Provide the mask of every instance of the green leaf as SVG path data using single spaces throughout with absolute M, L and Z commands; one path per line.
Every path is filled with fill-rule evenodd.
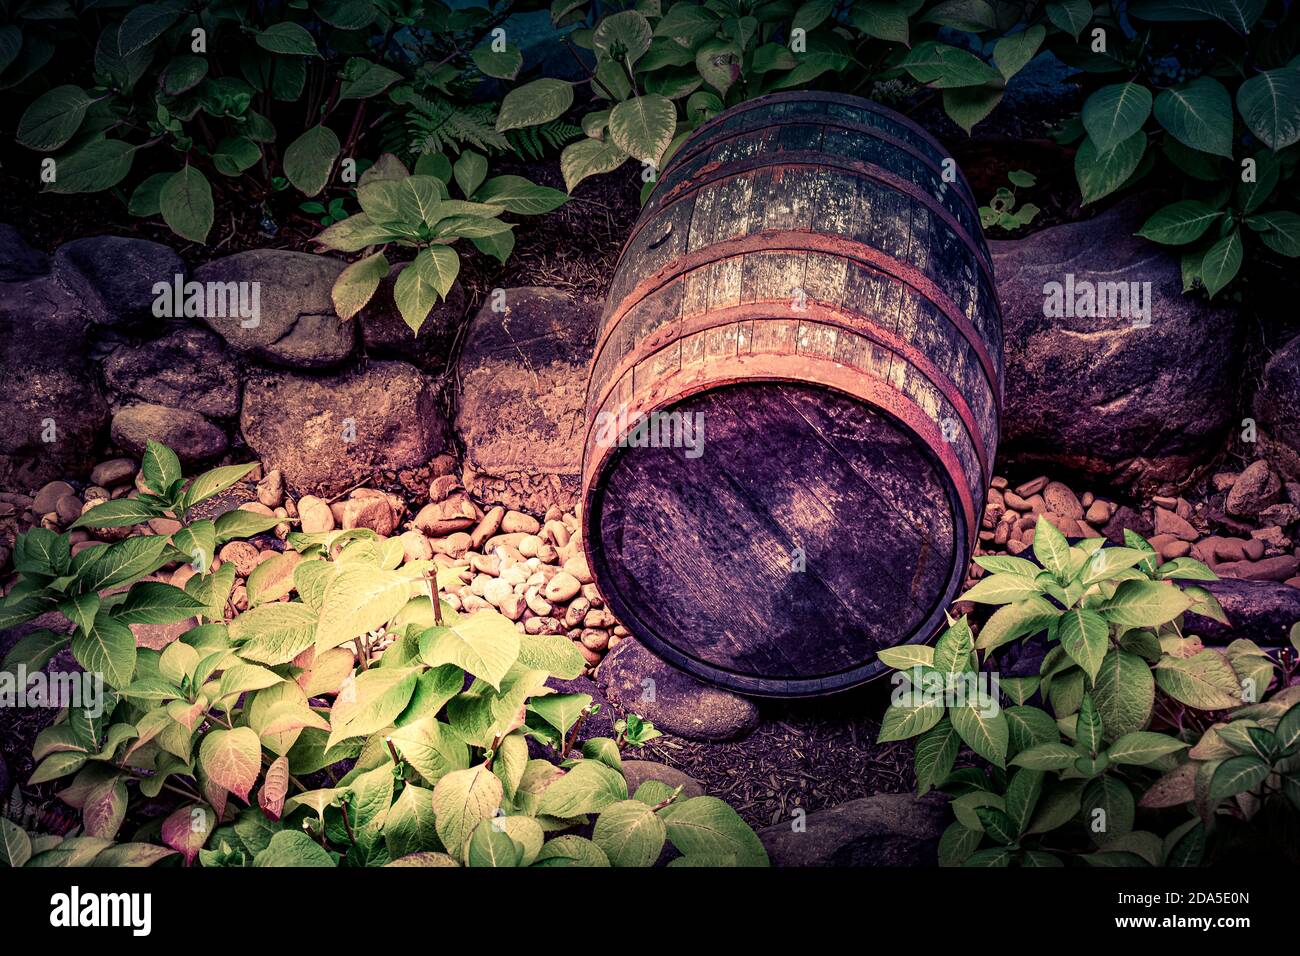
M 807 0 L 796 9 L 791 24 L 791 29 L 801 29 L 810 32 L 827 20 L 834 11 L 836 5 L 835 0 Z
M 250 464 L 224 466 L 208 470 L 194 479 L 187 488 L 184 496 L 183 507 L 187 511 L 199 503 L 212 497 L 226 490 L 245 477 L 256 467 L 256 463 Z
M 127 625 L 138 624 L 163 625 L 178 623 L 204 612 L 205 606 L 188 593 L 167 583 L 155 581 L 142 581 L 135 584 L 122 602 L 113 610 L 113 617 L 119 623 Z
M 29 673 L 41 670 L 56 654 L 70 643 L 70 636 L 45 629 L 41 629 L 26 635 L 18 640 L 4 657 L 0 670 L 14 672 L 20 664 L 24 665 Z
M 88 109 L 94 101 L 79 87 L 72 85 L 61 85 L 47 91 L 38 97 L 27 107 L 19 121 L 16 134 L 18 142 L 32 149 L 43 151 L 53 151 L 65 145 L 78 130 Z
M 1055 575 L 1060 582 L 1065 583 L 1069 580 L 1071 559 L 1069 545 L 1065 537 L 1053 524 L 1040 514 L 1036 522 L 1032 545 L 1034 554 L 1043 567 Z
M 505 816 L 481 822 L 473 831 L 466 848 L 466 865 L 470 867 L 516 867 L 522 865 L 523 855 L 523 847 L 510 836 L 505 827 Z
M 488 165 L 486 158 L 480 154 L 471 150 L 465 150 L 458 159 L 453 168 L 453 176 L 463 195 L 470 198 L 483 182 L 486 176 Z
M 559 79 L 541 78 L 511 90 L 503 99 L 496 124 L 497 132 L 503 132 L 513 129 L 542 125 L 558 118 L 568 111 L 573 102 L 573 84 Z
M 918 796 L 923 795 L 931 789 L 942 784 L 951 772 L 960 744 L 960 738 L 946 715 L 933 727 L 924 733 L 917 742 L 915 753 L 915 772 Z
M 473 198 L 479 202 L 502 206 L 506 211 L 523 215 L 537 215 L 552 211 L 565 203 L 568 197 L 563 191 L 534 184 L 522 176 L 504 175 L 488 179 L 475 193 Z
M 1300 255 L 1300 214 L 1285 210 L 1276 210 L 1249 217 L 1246 221 L 1249 227 L 1261 233 L 1260 238 L 1270 249 L 1281 255 L 1294 258 Z
M 154 3 L 139 6 L 130 10 L 121 21 L 118 31 L 117 45 L 119 54 L 123 57 L 127 57 L 143 49 L 156 40 L 181 17 L 184 8 L 170 3 Z
M 515 80 L 523 64 L 522 54 L 516 47 L 507 44 L 503 50 L 498 51 L 493 49 L 493 44 L 489 42 L 472 50 L 470 55 L 475 65 L 483 74 L 497 79 Z
M 213 164 L 221 174 L 231 177 L 236 177 L 259 162 L 262 157 L 261 148 L 248 137 L 237 136 L 223 139 L 218 145 L 212 156 Z
M 1201 76 L 1181 86 L 1164 90 L 1154 100 L 1154 114 L 1157 122 L 1177 140 L 1192 149 L 1219 156 L 1232 158 L 1233 107 L 1228 92 L 1218 80 L 1208 76 Z
M 1182 703 L 1199 710 L 1215 710 L 1233 707 L 1241 703 L 1241 695 L 1238 677 L 1225 657 L 1217 651 L 1205 649 L 1189 659 L 1166 656 L 1156 665 L 1154 671 L 1155 681 L 1163 691 Z
M 246 660 L 271 666 L 289 663 L 315 643 L 317 615 L 305 604 L 276 602 L 252 608 L 235 617 L 229 624 L 229 637 L 237 644 L 236 653 Z
M 282 830 L 273 835 L 267 847 L 256 854 L 253 860 L 253 867 L 288 867 L 292 868 L 313 867 L 333 867 L 336 863 L 327 851 L 301 830 Z
M 479 824 L 492 819 L 501 804 L 503 793 L 501 781 L 482 765 L 468 769 L 454 771 L 441 776 L 434 789 L 433 798 L 437 835 L 454 858 L 463 859 L 468 841 Z
M 611 804 L 628 799 L 627 786 L 622 775 L 600 762 L 583 760 L 571 768 L 565 775 L 548 786 L 543 793 L 537 811 L 538 815 L 545 815 L 568 819 L 601 811 Z
M 565 146 L 561 154 L 561 166 L 565 181 L 566 188 L 570 194 L 581 181 L 590 176 L 606 173 L 618 168 L 626 161 L 629 155 L 610 142 L 587 138 Z
M 168 179 L 159 193 L 159 207 L 164 220 L 172 231 L 183 238 L 200 243 L 205 243 L 214 220 L 214 206 L 210 184 L 202 172 L 194 166 L 187 165 Z
M 883 0 L 858 0 L 850 10 L 850 22 L 858 29 L 868 36 L 905 45 L 909 44 L 909 25 L 907 12 L 900 4 Z
M 876 743 L 882 743 L 911 738 L 934 728 L 943 717 L 945 709 L 942 701 L 933 701 L 928 703 L 914 704 L 891 703 L 886 709 L 882 718 L 880 731 Z
M 1059 0 L 1059 2 L 1049 2 L 1046 9 L 1049 20 L 1056 26 L 1073 38 L 1077 39 L 1082 30 L 1093 17 L 1093 9 L 1090 0 Z
M 341 319 L 350 319 L 369 303 L 379 285 L 389 272 L 389 263 L 382 252 L 377 252 L 353 263 L 340 273 L 331 290 L 331 296 L 336 312 Z
M 1122 581 L 1111 599 L 1097 608 L 1108 622 L 1130 628 L 1157 627 L 1173 620 L 1190 607 L 1192 602 L 1176 585 L 1137 579 Z
M 1276 153 L 1300 140 L 1300 71 L 1292 66 L 1264 71 L 1249 78 L 1238 88 L 1236 100 L 1238 109 L 1247 126 L 1254 135 Z
M 1062 770 L 1073 765 L 1079 755 L 1074 749 L 1058 741 L 1038 744 L 1025 749 L 1016 754 L 1009 763 L 1013 765 L 1033 770 Z
M 141 470 L 144 483 L 153 493 L 163 496 L 168 495 L 173 487 L 183 476 L 179 460 L 172 449 L 149 438 L 142 461 Z
M 1002 78 L 999 72 L 966 50 L 933 41 L 926 41 L 913 47 L 899 64 L 904 69 L 916 80 L 933 88 L 940 89 L 1001 84 Z
M 600 847 L 614 867 L 650 867 L 657 861 L 667 837 L 667 829 L 662 819 L 651 807 L 637 800 L 624 800 L 609 805 L 599 815 L 592 834 L 592 840 Z
M 1103 659 L 1109 649 L 1109 628 L 1105 619 L 1093 611 L 1080 608 L 1072 608 L 1061 615 L 1058 634 L 1062 646 L 1066 652 L 1086 673 L 1090 681 L 1095 681 Z
M 92 628 L 88 631 L 79 630 L 73 634 L 71 645 L 73 655 L 86 671 L 92 674 L 99 674 L 110 687 L 119 688 L 127 686 L 130 682 L 135 669 L 137 655 L 134 635 L 129 627 L 116 621 L 105 612 L 101 612 L 94 620 Z
M 650 47 L 653 35 L 649 22 L 644 15 L 634 10 L 626 10 L 603 17 L 592 33 L 592 45 L 603 58 L 634 64 Z
M 429 716 L 394 730 L 390 736 L 392 741 L 402 758 L 430 783 L 435 783 L 444 775 L 455 770 L 463 770 L 469 767 L 469 750 L 465 743 L 454 734 L 447 725 L 433 717 Z
M 1264 0 L 1137 0 L 1131 6 L 1129 13 L 1143 20 L 1161 22 L 1199 21 L 1217 19 L 1228 25 L 1242 35 L 1248 33 L 1265 9 Z
M 981 579 L 975 586 L 961 596 L 961 600 L 990 604 L 1007 604 L 1033 597 L 1041 596 L 1042 590 L 1033 577 L 1015 573 L 995 573 Z
M 969 698 L 964 703 L 949 710 L 949 717 L 954 727 L 965 743 L 978 754 L 997 766 L 1004 767 L 1009 738 L 1009 729 L 1005 715 L 998 708 L 992 715 L 987 711 L 993 707 L 987 702 L 982 702 L 977 698 Z
M 1184 245 L 1199 239 L 1210 227 L 1224 215 L 1222 211 L 1198 200 L 1183 200 L 1162 207 L 1146 221 L 1138 235 L 1158 243 L 1170 245 Z
M 586 708 L 590 707 L 593 698 L 588 694 L 571 693 L 569 694 L 552 694 L 536 698 L 530 702 L 528 707 L 562 735 L 567 734 Z
M 406 707 L 414 691 L 420 668 L 404 668 L 380 667 L 365 671 L 353 679 L 351 687 L 346 684 L 331 712 L 331 730 L 326 749 L 347 738 L 368 735 L 392 724 L 395 719 Z
M 1094 821 L 1094 813 L 1098 810 L 1104 811 L 1104 830 L 1094 831 L 1094 838 L 1105 838 L 1131 832 L 1135 813 L 1135 804 L 1133 796 L 1127 785 L 1118 778 L 1108 775 L 1092 779 L 1084 788 L 1081 808 L 1090 828 Z
M 11 820 L 0 817 L 0 863 L 12 868 L 19 868 L 25 865 L 32 855 L 32 847 L 30 838 L 24 830 Z
M 1108 150 L 1100 150 L 1091 136 L 1085 139 L 1075 156 L 1075 172 L 1085 204 L 1094 202 L 1114 192 L 1124 185 L 1138 166 L 1146 150 L 1147 138 L 1146 133 L 1140 130 Z
M 335 133 L 325 125 L 317 125 L 305 131 L 288 146 L 284 153 L 283 166 L 285 175 L 294 186 L 307 196 L 317 195 L 324 189 L 335 161 L 341 150 L 341 145 Z
M 316 635 L 316 648 L 319 653 L 376 630 L 391 621 L 413 596 L 421 591 L 420 582 L 396 573 L 365 566 L 346 567 L 331 578 L 325 586 Z
M 943 102 L 945 113 L 970 136 L 974 126 L 983 121 L 1001 101 L 1004 92 L 1000 89 L 988 86 L 972 86 L 943 90 Z M 1024 209 L 1032 208 L 1032 204 L 1027 204 Z
M 648 94 L 631 98 L 615 105 L 610 113 L 609 124 L 610 135 L 615 146 L 637 159 L 657 167 L 674 134 L 677 118 L 676 106 L 664 96 Z
M 1060 609 L 1042 597 L 1032 597 L 1001 607 L 992 615 L 981 630 L 975 646 L 980 650 L 989 651 L 1022 637 L 1042 631 L 1061 615 Z
M 684 46 L 693 46 L 701 40 L 714 35 L 720 27 L 720 15 L 703 6 L 684 2 L 678 2 L 673 4 L 655 26 L 654 35 L 658 37 L 669 37 L 675 39 Z
M 1158 733 L 1140 731 L 1127 733 L 1118 738 L 1107 750 L 1107 755 L 1112 763 L 1145 766 L 1149 765 L 1162 756 L 1184 750 L 1188 745 L 1180 740 Z
M 1097 754 L 1102 750 L 1103 732 L 1103 724 L 1090 695 L 1085 693 L 1082 700 L 1075 727 L 1075 736 L 1077 744 L 1083 748 L 1090 754 Z
M 1047 34 L 1045 28 L 1040 25 L 1032 25 L 1021 31 L 1002 38 L 995 43 L 993 51 L 993 61 L 1005 80 L 1009 80 L 1034 58 Z
M 877 653 L 878 659 L 888 666 L 897 670 L 908 670 L 915 666 L 932 666 L 935 652 L 934 648 L 923 644 L 905 644 L 896 647 L 880 649 Z
M 46 187 L 46 191 L 57 194 L 71 194 L 96 192 L 112 188 L 122 181 L 130 171 L 134 155 L 137 147 L 120 140 L 96 139 L 85 143 L 73 152 L 56 157 L 57 179 Z
M 1098 152 L 1105 153 L 1133 137 L 1144 125 L 1152 110 L 1152 93 L 1145 87 L 1137 83 L 1129 82 L 1105 86 L 1091 94 L 1083 106 L 1081 116 L 1082 122 Z
M 1227 235 L 1220 239 L 1206 251 L 1201 263 L 1201 278 L 1208 294 L 1211 298 L 1229 284 L 1239 271 L 1243 258 L 1243 246 L 1240 230 L 1235 228 Z
M 548 841 L 542 848 L 533 865 L 549 867 L 609 867 L 609 862 L 603 851 L 590 840 L 571 834 L 566 834 Z
M 276 54 L 302 56 L 315 56 L 319 54 L 315 41 L 310 32 L 300 24 L 286 21 L 275 24 L 255 34 L 255 41 L 260 48 Z
M 733 856 L 740 866 L 769 866 L 767 854 L 760 840 L 731 807 L 721 800 L 710 796 L 701 796 L 674 803 L 661 812 L 666 823 L 668 836 L 674 847 L 687 856 Z
M 445 245 L 436 245 L 420 251 L 413 262 L 399 274 L 394 287 L 394 296 L 403 319 L 413 331 L 418 332 L 429 313 L 441 297 L 445 297 L 454 283 L 459 270 L 459 258 L 453 249 Z
M 365 99 L 379 95 L 394 84 L 402 80 L 401 74 L 381 64 L 372 62 L 360 57 L 353 57 L 346 63 L 343 73 L 343 82 L 340 88 L 339 101 L 353 99 Z
M 1210 800 L 1216 802 L 1225 798 L 1249 791 L 1263 783 L 1271 772 L 1270 764 L 1254 755 L 1242 755 L 1225 759 L 1214 771 L 1210 784 L 1209 795 Z
M 1004 811 L 993 807 L 982 806 L 974 808 L 974 812 L 982 824 L 985 834 L 1004 846 L 1014 843 L 1017 835 L 1013 823 Z M 1000 863 L 996 865 L 1006 865 Z
M 490 612 L 479 612 L 448 626 L 431 628 L 420 636 L 420 657 L 427 664 L 434 667 L 446 664 L 454 664 L 495 688 L 500 689 L 503 678 L 519 657 L 520 641 L 518 632 L 510 621 L 501 615 Z

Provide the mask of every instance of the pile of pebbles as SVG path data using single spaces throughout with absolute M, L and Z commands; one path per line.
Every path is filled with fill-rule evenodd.
M 1080 494 L 1063 482 L 1042 475 L 1012 487 L 1004 476 L 992 479 L 975 555 L 1020 554 L 1031 549 L 1035 525 L 1040 514 L 1068 537 L 1104 537 L 1121 544 L 1125 527 L 1146 536 L 1165 561 L 1187 555 L 1204 562 L 1221 577 L 1282 582 L 1300 588 L 1300 482 L 1284 482 L 1265 459 L 1259 459 L 1240 472 L 1223 472 L 1213 475 L 1208 496 L 1194 503 L 1182 497 L 1153 496 L 1138 510 L 1099 497 L 1087 490 Z M 972 563 L 968 575 L 967 588 L 984 575 L 983 569 Z
M 223 545 L 212 565 L 234 562 L 237 578 L 227 610 L 227 618 L 248 609 L 246 579 L 258 565 L 285 550 L 284 540 L 293 528 L 309 533 L 367 527 L 383 538 L 398 537 L 408 560 L 428 560 L 459 572 L 462 583 L 444 589 L 448 604 L 465 614 L 493 607 L 513 622 L 522 633 L 568 635 L 582 654 L 591 675 L 607 653 L 630 634 L 608 609 L 595 586 L 581 544 L 579 513 L 551 507 L 541 519 L 500 505 L 483 508 L 452 474 L 437 475 L 429 484 L 428 502 L 407 522 L 408 506 L 400 495 L 366 487 L 356 488 L 340 499 L 327 501 L 310 495 L 295 499 L 287 495 L 281 471 L 256 467 L 247 480 L 233 488 L 224 506 L 285 519 L 270 533 Z M 123 457 L 97 464 L 87 485 L 79 492 L 67 481 L 52 481 L 32 495 L 0 494 L 0 568 L 8 565 L 15 535 L 37 524 L 60 532 L 102 502 L 140 492 L 138 463 Z M 133 527 L 109 529 L 79 528 L 70 532 L 73 552 L 136 534 L 171 534 L 181 526 L 173 519 L 161 518 Z M 195 571 L 187 564 L 157 577 L 181 588 Z M 188 627 L 187 621 L 160 634 L 136 634 L 144 643 L 165 643 Z

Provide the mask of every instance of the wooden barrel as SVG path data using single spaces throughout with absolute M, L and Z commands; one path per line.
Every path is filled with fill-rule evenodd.
M 975 200 L 944 149 L 914 123 L 868 100 L 805 91 L 767 96 L 730 109 L 699 128 L 670 160 L 623 250 L 598 334 L 589 380 L 583 469 L 584 547 L 602 596 L 633 634 L 656 654 L 707 682 L 759 696 L 811 696 L 853 687 L 883 672 L 877 649 L 932 637 L 961 585 L 984 505 L 998 434 L 1003 372 L 1000 315 Z

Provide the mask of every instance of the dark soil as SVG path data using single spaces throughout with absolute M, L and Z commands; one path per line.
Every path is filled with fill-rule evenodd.
M 700 782 L 708 793 L 726 800 L 752 827 L 765 827 L 788 819 L 797 807 L 810 813 L 878 792 L 908 792 L 915 787 L 912 741 L 875 744 L 891 688 L 885 679 L 857 691 L 822 699 L 760 703 L 761 723 L 756 732 L 741 740 L 722 743 L 695 742 L 675 737 L 657 738 L 629 756 L 659 761 L 683 771 Z

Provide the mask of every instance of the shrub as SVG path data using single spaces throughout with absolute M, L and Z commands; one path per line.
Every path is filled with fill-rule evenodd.
M 588 176 L 615 170 L 631 157 L 657 171 L 691 130 L 727 107 L 773 91 L 819 86 L 841 92 L 869 93 L 879 85 L 905 78 L 935 91 L 949 116 L 968 132 L 1000 102 L 1005 85 L 1038 51 L 1048 30 L 1043 25 L 1016 32 L 1020 8 L 962 1 L 887 3 L 865 0 L 845 6 L 828 0 L 753 2 L 746 0 L 710 0 L 704 3 L 643 0 L 619 12 L 575 0 L 555 0 L 550 10 L 556 26 L 582 24 L 571 34 L 574 43 L 594 52 L 595 66 L 587 83 L 598 104 L 581 119 L 587 138 L 566 146 L 560 160 L 569 191 Z M 567 113 L 574 101 L 574 83 L 543 77 L 510 91 L 502 103 L 496 129 L 503 132 L 551 122 Z M 988 39 L 973 51 L 940 38 L 942 28 L 972 32 Z M 654 180 L 648 172 L 646 196 Z
M 1300 807 L 1300 685 L 1287 685 L 1289 668 L 1274 688 L 1275 662 L 1250 640 L 1236 640 L 1224 650 L 1206 648 L 1183 628 L 1186 611 L 1225 620 L 1217 601 L 1194 581 L 1215 578 L 1206 566 L 1188 557 L 1162 563 L 1145 539 L 1126 531 L 1127 547 L 1103 548 L 1101 538 L 1072 545 L 1040 515 L 1033 538 L 1034 562 L 1016 556 L 981 556 L 975 561 L 990 572 L 961 599 L 999 606 L 974 640 L 966 617 L 954 623 L 933 646 L 905 645 L 880 652 L 903 692 L 885 714 L 880 741 L 917 737 L 915 763 L 918 794 L 936 788 L 950 795 L 957 820 L 945 831 L 940 848 L 941 864 L 976 866 L 1059 866 L 1072 857 L 1093 865 L 1195 865 L 1207 857 L 1217 821 L 1227 815 L 1251 822 L 1265 809 L 1293 815 Z M 1001 679 L 997 687 L 1012 706 L 970 694 L 945 696 L 939 690 L 972 686 L 980 669 L 996 670 L 999 651 L 1044 632 L 1049 646 L 1037 675 Z M 984 766 L 953 769 L 962 742 L 982 760 Z M 1139 813 L 1160 830 L 1139 829 Z
M 1300 141 L 1300 54 L 1294 9 L 1281 3 L 1187 5 L 1165 0 L 1141 0 L 1128 6 L 1126 21 L 1112 8 L 1079 3 L 1069 32 L 1055 35 L 1047 46 L 1068 64 L 1081 68 L 1088 95 L 1078 119 L 1069 124 L 1064 140 L 1079 142 L 1074 169 L 1085 204 L 1148 179 L 1176 183 L 1181 198 L 1155 212 L 1139 233 L 1151 241 L 1181 248 L 1185 288 L 1200 285 L 1213 297 L 1235 278 L 1250 246 L 1258 242 L 1282 257 L 1300 256 L 1300 215 L 1294 211 L 1295 142 Z M 1054 7 L 1075 8 L 1075 4 L 1047 4 L 1048 16 Z
M 33 782 L 66 781 L 57 796 L 81 814 L 81 830 L 63 838 L 31 834 L 12 820 L 0 819 L 0 858 L 10 865 L 148 865 L 168 857 L 206 866 L 410 865 L 423 866 L 649 866 L 669 841 L 682 854 L 679 865 L 767 865 L 757 836 L 724 802 L 712 797 L 681 798 L 680 790 L 649 780 L 629 794 L 620 753 L 657 735 L 652 725 L 628 714 L 613 738 L 578 739 L 582 723 L 595 709 L 589 694 L 553 692 L 546 680 L 580 676 L 584 659 L 563 635 L 527 635 L 492 610 L 462 618 L 434 597 L 434 588 L 461 573 L 428 561 L 404 561 L 402 544 L 364 529 L 287 536 L 291 549 L 262 563 L 247 577 L 248 611 L 227 613 L 235 566 L 211 567 L 213 550 L 226 539 L 259 533 L 280 520 L 235 510 L 213 520 L 192 518 L 194 507 L 240 480 L 252 466 L 219 467 L 187 483 L 172 452 L 151 443 L 141 469 L 148 493 L 96 506 L 79 523 L 120 529 L 166 514 L 182 524 L 170 537 L 143 534 L 69 555 L 68 536 L 37 528 L 20 538 L 14 555 L 22 578 L 0 608 L 0 627 L 58 609 L 75 626 L 70 638 L 45 629 L 23 638 L 3 664 L 38 669 L 69 643 L 78 662 L 112 688 L 101 712 L 71 705 L 36 740 Z M 183 801 L 169 815 L 145 824 L 128 840 L 119 839 L 130 801 L 155 799 L 164 792 Z M 136 646 L 130 624 L 176 624 L 193 616 L 199 622 L 160 652 Z M 174 561 L 193 561 L 196 572 L 182 589 L 144 577 Z M 530 757 L 529 738 L 539 742 L 550 759 Z
M 417 250 L 414 260 L 402 268 L 394 284 L 394 299 L 404 320 L 416 333 L 437 301 L 448 294 L 460 270 L 460 258 L 451 246 L 459 239 L 469 239 L 478 249 L 505 262 L 514 246 L 513 226 L 499 218 L 502 213 L 539 214 L 553 210 L 566 201 L 566 194 L 514 175 L 487 177 L 488 161 L 482 154 L 466 149 L 453 165 L 440 153 L 422 154 L 413 176 L 397 158 L 389 153 L 362 175 L 356 194 L 363 211 L 329 226 L 315 240 L 329 249 L 350 252 L 381 246 L 340 273 L 331 292 L 337 313 L 344 319 L 352 317 L 368 303 L 390 267 L 382 249 L 388 243 Z M 450 199 L 450 187 L 453 183 L 464 199 Z

